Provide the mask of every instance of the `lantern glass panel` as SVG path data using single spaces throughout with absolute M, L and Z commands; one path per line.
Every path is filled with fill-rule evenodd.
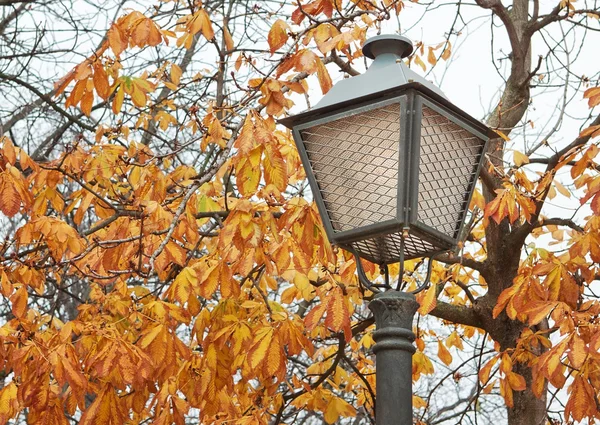
M 395 219 L 397 214 L 397 197 L 400 127 L 400 103 L 398 102 L 323 123 L 301 130 L 300 134 L 326 209 L 335 233 L 382 222 Z
M 475 183 L 479 163 L 485 141 L 481 139 L 428 106 L 424 104 L 422 111 L 419 168 L 418 212 L 418 221 L 437 230 L 450 237 L 456 238 L 468 207 L 467 203 L 471 188 Z

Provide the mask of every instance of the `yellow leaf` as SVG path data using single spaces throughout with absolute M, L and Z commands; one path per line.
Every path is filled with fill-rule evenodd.
M 249 154 L 242 156 L 239 162 L 236 166 L 236 182 L 238 189 L 243 196 L 251 196 L 255 194 L 261 179 L 261 174 L 260 161 L 263 149 L 262 146 L 258 146 L 250 151 Z
M 190 267 L 185 267 L 178 275 L 165 295 L 167 298 L 179 301 L 182 305 L 185 304 L 193 293 L 193 288 L 198 287 L 198 278 L 195 270 Z
M 422 315 L 426 315 L 430 313 L 435 307 L 437 303 L 436 292 L 437 292 L 436 285 L 431 285 L 431 287 L 426 290 L 421 296 L 419 300 L 420 306 L 418 312 Z
M 121 110 L 124 99 L 124 92 L 123 87 L 119 86 L 116 91 L 112 104 L 112 110 L 114 114 L 118 114 Z
M 515 150 L 513 153 L 514 157 L 514 162 L 517 167 L 519 167 L 530 162 L 529 157 L 520 152 Z
M 508 381 L 512 389 L 518 391 L 522 391 L 526 389 L 526 383 L 524 377 L 519 374 L 512 372 L 511 371 L 508 375 Z
M 5 424 L 16 415 L 19 409 L 19 404 L 17 396 L 17 386 L 11 381 L 10 383 L 0 390 L 0 423 Z
M 263 160 L 264 174 L 264 178 L 267 185 L 271 184 L 275 186 L 280 192 L 284 192 L 287 186 L 287 169 L 280 151 L 272 145 L 269 144 L 265 146 L 265 156 Z
M 583 339 L 577 334 L 573 334 L 570 345 L 570 350 L 568 354 L 568 357 L 572 367 L 579 370 L 584 363 L 587 357 L 587 347 Z
M 248 353 L 248 363 L 251 369 L 256 369 L 264 360 L 271 342 L 273 335 L 273 328 L 269 327 L 262 327 L 257 333 L 255 337 L 252 345 Z
M 175 85 L 179 85 L 180 79 L 182 74 L 182 70 L 181 69 L 178 65 L 172 63 L 171 68 L 171 80 Z
M 496 134 L 497 134 L 503 139 L 506 141 L 510 141 L 510 139 L 506 134 L 499 130 L 494 130 Z
M 421 67 L 423 71 L 426 71 L 426 66 L 419 56 L 415 55 L 414 58 L 415 63 Z
M 140 339 L 139 344 L 142 348 L 147 348 L 157 337 L 164 329 L 164 325 L 158 325 L 153 327 Z
M 327 406 L 324 413 L 324 417 L 325 421 L 329 424 L 333 424 L 337 421 L 340 416 L 349 417 L 355 416 L 356 412 L 352 406 L 342 399 L 334 396 L 334 398 L 328 400 Z
M 572 197 L 571 196 L 571 192 L 564 186 L 559 182 L 556 180 L 555 179 L 554 184 L 559 193 L 568 198 Z

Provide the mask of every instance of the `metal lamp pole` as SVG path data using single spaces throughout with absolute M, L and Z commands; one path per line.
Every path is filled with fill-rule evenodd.
M 396 291 L 388 291 L 376 295 L 369 305 L 369 309 L 373 312 L 376 324 L 376 330 L 373 335 L 376 343 L 373 349 L 376 356 L 376 415 L 377 425 L 408 425 L 413 423 L 412 418 L 412 356 L 416 350 L 413 344 L 415 336 L 412 330 L 412 321 L 418 307 L 414 294 Z

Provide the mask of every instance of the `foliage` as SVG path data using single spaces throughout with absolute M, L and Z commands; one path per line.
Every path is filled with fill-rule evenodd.
M 7 305 L 0 327 L 0 423 L 26 418 L 28 423 L 279 424 L 323 419 L 326 423 L 374 420 L 375 390 L 372 320 L 365 306 L 373 295 L 358 284 L 353 257 L 328 243 L 315 206 L 306 199 L 305 177 L 290 134 L 275 122 L 313 94 L 312 85 L 324 94 L 332 87 L 332 70 L 358 75 L 362 43 L 391 17 L 403 17 L 403 1 L 312 0 L 251 5 L 233 1 L 162 1 L 150 8 L 118 9 L 114 22 L 107 22 L 98 45 L 84 44 L 79 51 L 83 53 L 46 94 L 16 62 L 0 73 L 2 83 L 29 90 L 38 98 L 13 110 L 0 142 L 0 211 L 6 224 L 0 248 L 0 292 Z M 571 144 L 554 147 L 546 157 L 537 153 L 551 143 L 549 136 L 526 153 L 506 147 L 529 102 L 529 85 L 540 69 L 531 65 L 531 35 L 554 23 L 582 16 L 594 22 L 599 12 L 564 2 L 545 14 L 519 16 L 519 0 L 510 11 L 497 0 L 479 0 L 476 5 L 504 22 L 514 56 L 503 96 L 487 120 L 498 132 L 470 208 L 469 235 L 460 255 L 448 254 L 435 263 L 431 287 L 419 296 L 420 314 L 443 318 L 443 326 L 418 327 L 412 378 L 418 386 L 437 370 L 451 369 L 449 376 L 474 388 L 462 402 L 460 421 L 496 393 L 505 400 L 511 425 L 521 423 L 516 415 L 541 403 L 545 421 L 547 392 L 564 388 L 566 404 L 558 416 L 566 421 L 599 420 L 600 305 L 593 291 L 600 260 L 600 180 L 597 163 L 600 117 L 587 122 Z M 428 44 L 419 41 L 408 63 L 425 71 L 453 57 L 451 36 Z M 30 144 L 12 129 L 39 107 L 43 114 L 35 122 L 57 118 L 47 134 Z M 584 217 L 545 217 L 542 208 L 553 197 L 570 198 L 590 212 Z M 416 421 L 438 423 L 433 405 L 436 387 L 418 391 L 414 399 Z M 28 13 L 27 4 L 16 1 L 0 26 L 0 34 Z M 407 289 L 423 276 L 420 259 L 405 262 Z M 600 88 L 591 86 L 580 94 L 592 108 L 600 103 Z M 468 361 L 475 366 L 476 380 L 462 376 L 460 370 Z M 365 261 L 368 276 L 376 280 L 380 269 Z M 51 55 L 34 44 L 27 55 Z M 561 169 L 570 170 L 568 183 L 557 178 Z

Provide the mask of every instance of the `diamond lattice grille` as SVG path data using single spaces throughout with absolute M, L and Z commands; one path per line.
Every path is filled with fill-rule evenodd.
M 352 247 L 358 252 L 360 256 L 368 259 L 378 264 L 386 263 L 387 264 L 398 262 L 400 258 L 401 246 L 402 242 L 401 237 L 401 233 L 393 233 L 384 236 L 373 238 L 352 243 Z M 409 234 L 404 243 L 404 258 L 409 259 L 423 256 L 437 251 L 441 248 L 435 246 L 413 234 Z
M 474 183 L 474 179 L 482 150 L 484 141 L 430 108 L 424 105 L 421 131 L 419 172 L 418 220 L 451 237 L 458 237 L 457 233 L 468 205 L 465 205 L 465 197 Z
M 397 202 L 398 166 L 400 126 L 400 105 L 397 103 L 311 127 L 300 132 L 316 179 L 333 227 L 336 232 L 344 231 L 392 219 L 396 216 Z

